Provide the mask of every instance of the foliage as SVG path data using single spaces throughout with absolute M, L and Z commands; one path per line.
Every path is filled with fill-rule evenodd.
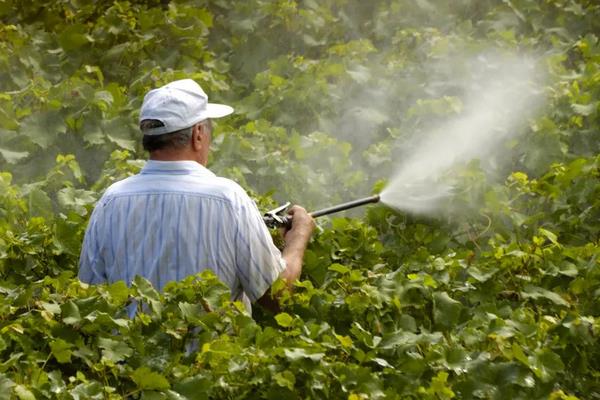
M 0 0 L 0 170 L 0 252 L 0 398 L 278 398 L 428 398 L 522 398 L 581 399 L 600 397 L 600 59 L 600 7 L 593 1 L 371 1 L 367 2 L 263 0 L 82 1 L 24 2 Z M 491 47 L 508 52 L 537 53 L 548 77 L 544 89 L 548 103 L 511 143 L 513 158 L 499 169 L 501 184 L 489 179 L 476 161 L 463 167 L 461 192 L 452 200 L 455 213 L 418 217 L 371 205 L 363 218 L 325 218 L 307 251 L 302 281 L 282 299 L 282 311 L 274 316 L 256 306 L 251 318 L 239 303 L 230 303 L 227 289 L 209 272 L 170 286 L 161 294 L 139 277 L 133 285 L 85 286 L 75 278 L 81 239 L 92 207 L 106 186 L 137 171 L 144 162 L 136 126 L 141 97 L 150 88 L 182 76 L 197 79 L 214 100 L 235 105 L 236 115 L 217 122 L 210 168 L 246 186 L 263 208 L 286 199 L 317 207 L 380 190 L 399 158 L 411 151 L 411 138 L 461 112 L 461 85 L 475 72 L 471 64 L 455 62 L 455 54 L 469 58 Z M 127 318 L 127 306 L 140 310 L 134 318 Z

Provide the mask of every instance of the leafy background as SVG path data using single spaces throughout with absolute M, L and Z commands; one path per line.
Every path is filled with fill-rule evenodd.
M 0 399 L 175 398 L 397 398 L 592 399 L 600 397 L 600 264 L 599 257 L 600 217 L 600 7 L 594 0 L 478 0 L 268 1 L 36 1 L 0 0 L 0 225 Z M 179 77 L 195 78 L 215 100 L 233 105 L 238 113 L 217 123 L 211 170 L 242 183 L 265 209 L 287 198 L 313 209 L 381 190 L 413 138 L 460 112 L 460 86 L 473 72 L 455 57 L 476 55 L 490 48 L 513 53 L 538 54 L 548 78 L 544 90 L 548 103 L 508 146 L 513 149 L 494 180 L 489 178 L 477 160 L 462 168 L 462 192 L 453 201 L 468 214 L 417 217 L 378 206 L 359 211 L 356 218 L 324 219 L 307 252 L 303 277 L 276 316 L 257 308 L 252 318 L 229 300 L 227 290 L 210 274 L 173 285 L 160 295 L 141 278 L 132 285 L 86 287 L 75 279 L 81 240 L 92 206 L 107 185 L 139 170 L 144 158 L 135 122 L 144 92 Z M 132 299 L 147 304 L 147 313 L 126 319 L 123 306 Z

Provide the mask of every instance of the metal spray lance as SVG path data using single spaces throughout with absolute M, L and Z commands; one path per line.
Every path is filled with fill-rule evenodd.
M 285 227 L 290 229 L 292 220 L 286 215 L 286 212 L 291 203 L 288 202 L 277 208 L 265 213 L 263 218 L 266 225 L 270 228 Z M 342 211 L 371 203 L 376 203 L 380 201 L 380 196 L 378 195 L 368 197 L 344 203 L 309 213 L 314 218 Z

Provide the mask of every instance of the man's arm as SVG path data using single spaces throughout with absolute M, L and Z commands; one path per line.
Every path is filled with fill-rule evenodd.
M 296 205 L 289 210 L 289 215 L 292 221 L 292 225 L 290 229 L 285 232 L 284 236 L 285 244 L 282 255 L 286 263 L 286 268 L 279 276 L 285 280 L 289 288 L 293 289 L 293 283 L 300 277 L 302 270 L 302 264 L 305 251 L 315 226 L 314 221 L 304 208 Z
M 281 272 L 279 277 L 286 281 L 287 286 L 289 290 L 293 290 L 293 284 L 301 276 L 304 253 L 315 226 L 313 218 L 302 207 L 295 205 L 289 211 L 289 216 L 292 222 L 291 228 L 284 233 L 284 237 L 285 245 L 282 254 L 282 256 L 286 263 L 286 269 Z M 268 290 L 258 301 L 258 303 L 276 313 L 279 309 L 279 304 L 272 296 L 271 290 Z

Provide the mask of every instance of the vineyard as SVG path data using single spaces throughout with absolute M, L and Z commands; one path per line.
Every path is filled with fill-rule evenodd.
M 151 0 L 109 1 L 64 0 L 40 1 L 0 0 L 0 399 L 475 399 L 600 399 L 600 4 L 594 0 L 368 0 Z M 110 184 L 138 172 L 147 156 L 142 148 L 137 116 L 146 91 L 176 79 L 196 79 L 214 101 L 233 105 L 235 114 L 216 121 L 209 169 L 242 185 L 265 212 L 288 200 L 312 210 L 384 191 L 402 160 L 414 153 L 417 139 L 463 113 L 465 92 L 477 87 L 483 68 L 494 71 L 491 54 L 532 59 L 536 65 L 535 87 L 542 102 L 491 154 L 455 165 L 451 173 L 456 190 L 444 212 L 414 213 L 377 204 L 318 220 L 318 227 L 306 253 L 302 277 L 291 294 L 286 292 L 277 315 L 256 306 L 250 316 L 241 303 L 230 301 L 229 289 L 210 272 L 169 284 L 161 294 L 139 276 L 133 284 L 88 286 L 76 278 L 83 233 L 96 201 Z M 126 306 L 133 301 L 147 306 L 133 318 L 127 318 Z

